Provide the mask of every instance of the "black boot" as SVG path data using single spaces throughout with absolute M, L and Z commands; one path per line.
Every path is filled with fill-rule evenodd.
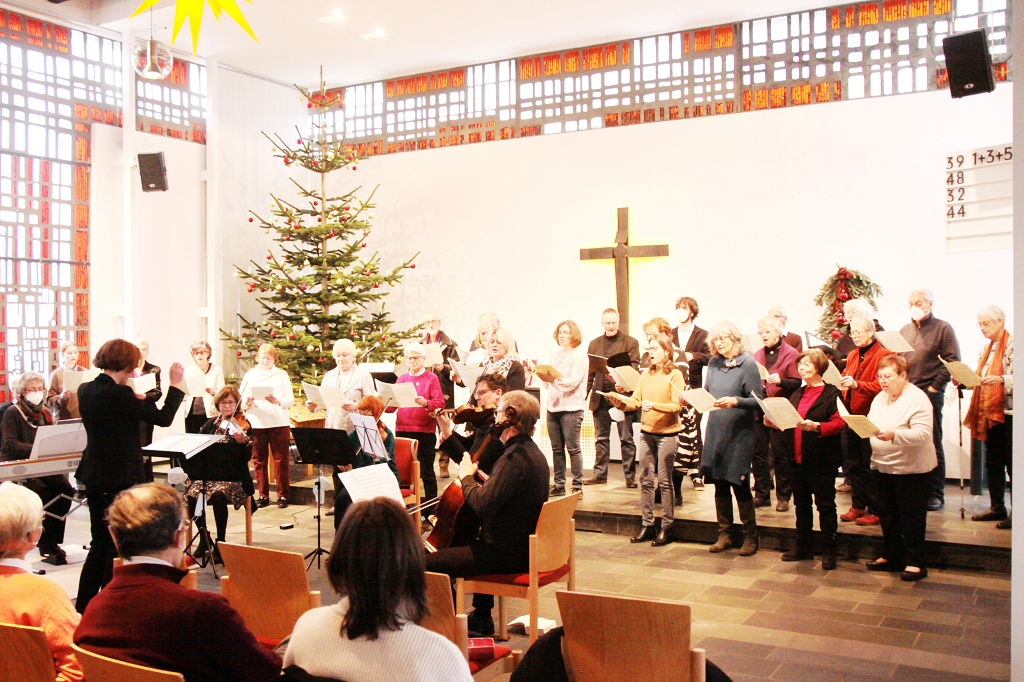
M 833 570 L 837 568 L 836 551 L 836 534 L 832 533 L 823 538 L 822 567 L 823 570 Z
M 719 535 L 716 543 L 712 544 L 709 548 L 709 552 L 714 553 L 719 553 L 731 547 L 731 531 L 734 519 L 733 514 L 732 497 L 720 497 L 716 496 L 715 500 L 717 517 L 719 529 Z
M 738 503 L 739 512 L 743 528 L 744 541 L 742 546 L 738 553 L 741 556 L 749 556 L 755 554 L 758 549 L 758 540 L 756 520 L 756 514 L 753 500 Z
M 682 506 L 682 494 L 681 489 L 682 483 L 685 478 L 685 472 L 673 468 L 672 480 L 675 497 L 675 506 Z
M 667 526 L 663 525 L 657 535 L 657 538 L 652 542 L 652 546 L 657 547 L 663 546 L 669 544 L 673 541 L 672 536 L 672 529 L 671 525 Z
M 655 539 L 656 534 L 656 530 L 653 525 L 651 526 L 642 526 L 640 530 L 630 539 L 630 542 L 635 544 Z

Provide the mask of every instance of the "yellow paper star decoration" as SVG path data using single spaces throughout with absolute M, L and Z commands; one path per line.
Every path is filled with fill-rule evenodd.
M 235 0 L 176 0 L 174 22 L 172 36 L 172 44 L 176 38 L 186 19 L 189 20 L 192 40 L 193 54 L 196 55 L 201 24 L 206 3 L 208 2 L 215 18 L 219 21 L 222 12 L 227 14 L 251 36 L 254 40 L 258 40 L 242 13 Z M 129 18 L 133 18 L 158 3 L 161 0 L 144 0 Z

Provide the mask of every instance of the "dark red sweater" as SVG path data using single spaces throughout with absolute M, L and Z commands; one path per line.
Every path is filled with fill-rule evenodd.
M 279 678 L 282 662 L 280 657 L 264 648 L 246 627 L 239 613 L 221 595 L 186 589 L 177 583 L 186 572 L 169 566 L 142 564 L 115 568 L 112 580 L 89 604 L 74 635 L 74 643 L 87 650 L 123 661 L 183 674 L 187 682 L 261 681 Z

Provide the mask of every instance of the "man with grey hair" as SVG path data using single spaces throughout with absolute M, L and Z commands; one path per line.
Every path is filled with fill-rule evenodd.
M 141 359 L 140 366 L 133 376 L 138 377 L 147 374 L 154 374 L 156 386 L 145 393 L 145 400 L 151 403 L 155 406 L 162 396 L 161 375 L 161 368 L 147 361 L 150 348 L 149 342 L 144 338 L 138 338 L 135 344 L 141 353 Z M 140 426 L 140 444 L 143 448 L 153 442 L 154 425 L 143 422 Z M 149 482 L 154 480 L 152 459 L 147 455 L 145 459 L 145 465 L 146 477 Z
M 446 409 L 454 408 L 454 385 L 453 370 L 448 362 L 453 359 L 458 360 L 456 348 L 457 344 L 445 332 L 440 329 L 441 321 L 439 314 L 434 311 L 428 311 L 424 314 L 423 323 L 423 335 L 421 340 L 422 344 L 439 344 L 441 348 L 442 363 L 428 367 L 438 378 L 444 397 Z M 449 456 L 443 452 L 439 452 L 439 469 L 441 478 L 449 479 Z
M 802 338 L 797 334 L 786 332 L 786 326 L 788 319 L 785 309 L 780 306 L 775 306 L 769 309 L 768 315 L 774 318 L 779 322 L 780 328 L 780 336 L 785 343 L 796 349 L 799 354 L 803 349 L 803 343 Z
M 915 350 L 907 356 L 909 381 L 926 393 L 933 406 L 933 440 L 938 463 L 932 473 L 931 484 L 931 494 L 928 504 L 929 511 L 936 511 L 944 507 L 945 475 L 946 469 L 942 438 L 942 410 L 946 385 L 950 382 L 950 374 L 939 357 L 948 362 L 960 360 L 960 348 L 954 331 L 949 323 L 935 318 L 932 312 L 934 297 L 930 290 L 921 288 L 910 292 L 908 300 L 912 321 L 901 329 L 900 333 Z

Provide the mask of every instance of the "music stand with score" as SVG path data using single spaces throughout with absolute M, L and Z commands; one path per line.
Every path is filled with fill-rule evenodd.
M 347 432 L 340 429 L 310 428 L 300 428 L 291 430 L 299 457 L 299 462 L 305 464 L 313 464 L 317 466 L 317 485 L 322 486 L 323 473 L 321 467 L 325 465 L 338 466 L 354 466 L 356 462 L 356 454 Z M 317 547 L 303 557 L 308 560 L 307 571 L 315 559 L 320 569 L 322 555 L 329 554 L 328 550 L 323 549 L 321 539 L 321 527 L 322 515 L 321 510 L 323 491 L 322 489 L 315 495 L 317 502 Z

